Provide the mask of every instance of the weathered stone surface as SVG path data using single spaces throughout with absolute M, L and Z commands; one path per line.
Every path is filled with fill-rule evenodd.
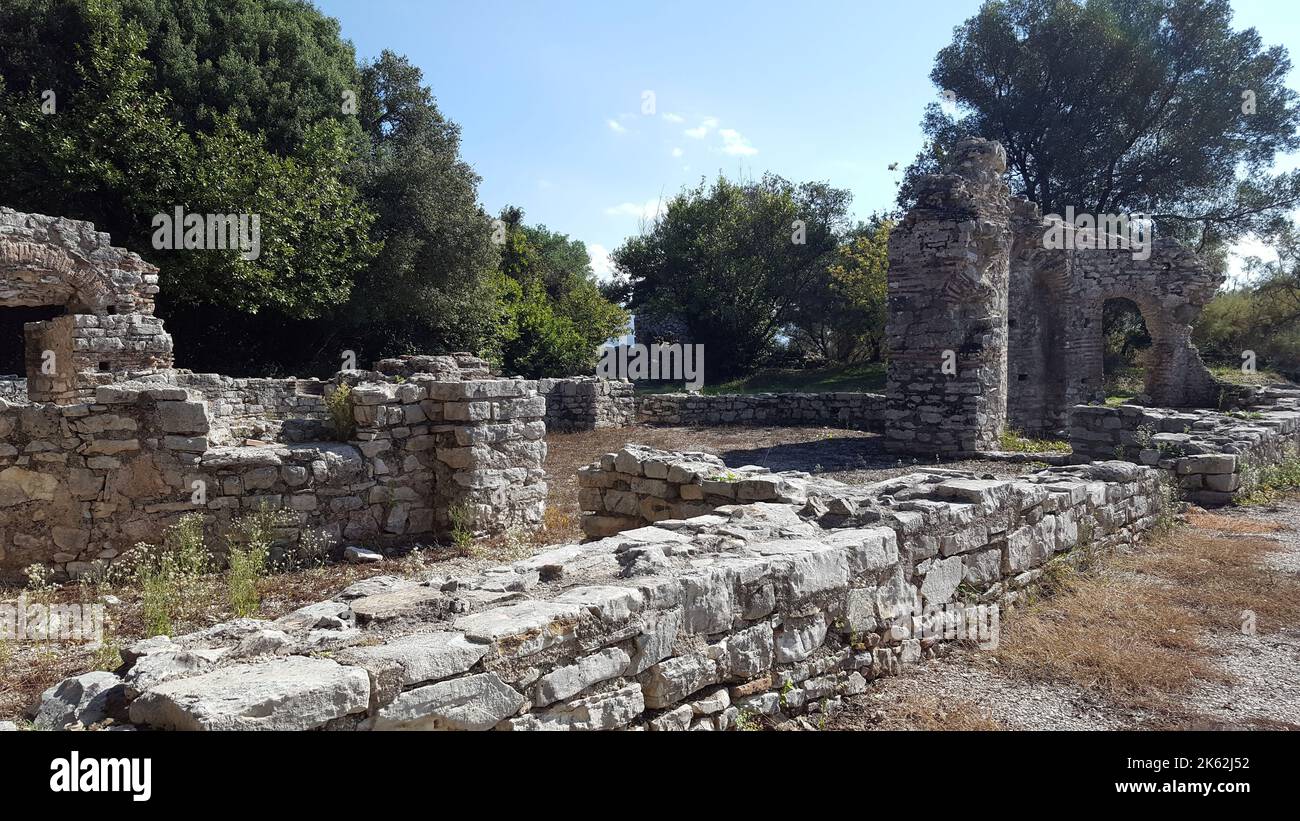
M 415 634 L 396 638 L 383 644 L 347 648 L 337 656 L 341 663 L 362 667 L 370 673 L 374 700 L 384 703 L 391 701 L 401 689 L 420 683 L 437 681 L 461 674 L 471 669 L 489 650 L 489 644 L 468 641 L 462 633 L 444 632 Z
M 41 696 L 32 722 L 38 729 L 51 730 L 61 730 L 78 724 L 86 726 L 105 720 L 114 708 L 124 703 L 125 699 L 121 680 L 112 673 L 97 671 L 66 679 L 46 690 Z
M 262 663 L 232 666 L 188 678 L 164 682 L 135 699 L 130 706 L 131 722 L 161 729 L 186 730 L 301 730 L 319 727 L 330 721 L 364 710 L 369 703 L 369 681 L 364 669 L 347 667 L 325 659 L 292 656 Z
M 518 711 L 524 702 L 523 696 L 500 680 L 495 673 L 483 673 L 436 683 L 404 692 L 380 711 L 374 722 L 374 730 L 486 730 Z
M 640 686 L 632 684 L 619 689 L 581 699 L 543 711 L 534 712 L 510 721 L 509 728 L 516 730 L 612 730 L 624 727 L 642 714 L 646 708 Z
M 575 660 L 572 664 L 558 668 L 539 679 L 536 690 L 536 704 L 543 706 L 572 697 L 594 684 L 623 675 L 631 662 L 627 653 L 617 648 L 610 648 Z
M 536 601 L 498 607 L 481 613 L 464 616 L 456 620 L 455 627 L 473 639 L 491 643 L 498 654 L 509 657 L 523 657 L 571 640 L 575 637 L 580 606 L 572 603 L 542 602 Z

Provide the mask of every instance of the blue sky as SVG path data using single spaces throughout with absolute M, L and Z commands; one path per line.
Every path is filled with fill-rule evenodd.
M 598 275 L 605 272 L 604 254 L 638 231 L 660 201 L 707 176 L 757 177 L 770 170 L 795 181 L 824 180 L 854 193 L 854 210 L 860 218 L 892 204 L 896 180 L 922 144 L 919 123 L 924 106 L 939 94 L 928 78 L 935 53 L 951 40 L 952 30 L 978 8 L 979 0 L 932 0 L 922 3 L 822 0 L 799 3 L 742 0 L 737 3 L 611 0 L 591 2 L 361 0 L 315 0 L 320 10 L 337 19 L 362 58 L 375 57 L 384 47 L 405 55 L 422 69 L 443 113 L 462 127 L 462 155 L 481 175 L 480 199 L 492 214 L 508 203 L 523 207 L 529 223 L 540 223 L 588 243 Z M 1300 7 L 1295 0 L 1234 0 L 1235 27 L 1255 26 L 1267 44 L 1284 44 L 1300 63 Z M 644 113 L 646 92 L 653 92 L 653 114 Z M 1299 68 L 1291 73 L 1290 86 L 1300 89 Z M 1300 165 L 1292 156 L 1281 167 Z

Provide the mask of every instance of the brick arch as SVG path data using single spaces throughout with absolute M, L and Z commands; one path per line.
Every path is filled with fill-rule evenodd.
M 0 237 L 0 282 L 4 283 L 0 296 L 0 306 L 22 306 L 61 305 L 76 313 L 105 313 L 115 302 L 109 272 L 86 259 L 54 245 Z

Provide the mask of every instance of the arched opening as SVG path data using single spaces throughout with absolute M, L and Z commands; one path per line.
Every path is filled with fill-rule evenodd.
M 1153 339 L 1140 308 L 1132 299 L 1118 297 L 1105 300 L 1102 315 L 1102 349 L 1103 383 L 1107 404 L 1123 404 L 1144 392 Z

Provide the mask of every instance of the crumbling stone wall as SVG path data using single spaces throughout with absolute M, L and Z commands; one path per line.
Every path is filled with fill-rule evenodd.
M 1013 202 L 1015 235 L 1011 266 L 1009 370 L 1009 424 L 1032 435 L 1056 434 L 1068 429 L 1070 407 L 1104 399 L 1103 307 L 1109 299 L 1129 299 L 1139 307 L 1152 340 L 1146 373 L 1145 392 L 1149 405 L 1169 407 L 1217 407 L 1221 390 L 1191 342 L 1191 324 L 1222 282 L 1195 254 L 1169 239 L 1155 237 L 1147 259 L 1135 259 L 1132 248 L 1053 250 L 1045 249 L 1043 238 L 1048 225 L 1034 204 L 1018 198 Z
M 825 392 L 718 395 L 684 394 L 648 394 L 639 398 L 637 420 L 644 424 L 654 425 L 706 427 L 724 425 L 800 425 L 823 426 L 859 430 L 882 430 L 884 426 L 885 396 L 877 394 L 860 392 Z
M 335 542 L 358 542 L 380 546 L 434 538 L 448 529 L 451 509 L 465 505 L 467 526 L 486 533 L 540 522 L 545 498 L 543 401 L 521 380 L 440 381 L 420 377 L 400 383 L 361 383 L 348 397 L 357 426 L 348 442 L 216 444 L 210 406 L 175 385 L 143 383 L 102 386 L 89 404 L 0 403 L 0 576 L 15 578 L 31 563 L 49 564 L 60 577 L 78 576 L 112 561 L 138 541 L 157 542 L 165 528 L 187 513 L 204 513 L 212 536 L 228 531 L 234 517 L 261 508 L 290 511 L 298 522 L 281 535 L 291 545 L 307 530 L 321 532 Z
M 1106 544 L 1130 543 L 1156 522 L 1159 499 L 1155 471 L 1121 462 L 1048 471 L 1014 480 L 982 481 L 942 471 L 912 474 L 869 489 L 826 483 L 804 503 L 735 503 L 687 520 L 667 520 L 588 543 L 563 546 L 471 576 L 417 580 L 377 577 L 356 583 L 326 602 L 310 605 L 273 622 L 243 619 L 184 636 L 146 640 L 123 650 L 123 674 L 95 673 L 94 685 L 120 694 L 120 720 L 157 729 L 542 730 L 726 730 L 743 728 L 757 716 L 832 715 L 844 697 L 864 692 L 867 681 L 936 654 L 946 639 L 997 642 L 998 611 L 977 605 L 1016 597 L 1047 561 L 1090 539 Z M 62 716 L 54 689 L 46 716 Z M 977 592 L 973 600 L 957 590 L 963 579 Z M 655 454 L 654 461 L 677 464 L 672 454 Z M 831 513 L 837 499 L 853 513 Z
M 206 400 L 212 419 L 211 439 L 217 444 L 237 444 L 247 440 L 300 442 L 328 438 L 330 431 L 324 397 L 327 383 L 314 378 L 237 378 L 214 374 L 200 374 L 178 371 L 170 375 L 169 381 L 194 393 Z
M 889 249 L 887 338 L 890 352 L 886 398 L 885 427 L 886 446 L 893 451 L 954 458 L 996 448 L 1007 417 L 1007 316 L 1011 239 L 1009 190 L 1002 178 L 1006 168 L 1005 152 L 997 142 L 968 139 L 955 148 L 949 173 L 928 177 L 919 188 L 917 205 L 890 234 Z
M 172 367 L 172 341 L 153 314 L 158 271 L 135 254 L 112 246 L 108 234 L 96 231 L 91 223 L 35 214 L 26 214 L 0 207 L 0 306 L 52 306 L 66 308 L 67 315 L 25 325 L 28 396 L 34 401 L 66 402 L 90 399 L 96 386 Z
M 1239 494 L 1249 492 L 1258 482 L 1260 469 L 1300 453 L 1300 390 L 1275 390 L 1248 409 L 1229 413 L 1201 410 L 1175 410 L 1128 405 L 1118 406 L 1077 406 L 1072 410 L 1070 439 L 1075 461 L 1122 459 L 1166 470 L 1184 497 L 1205 508 L 1230 504 Z

